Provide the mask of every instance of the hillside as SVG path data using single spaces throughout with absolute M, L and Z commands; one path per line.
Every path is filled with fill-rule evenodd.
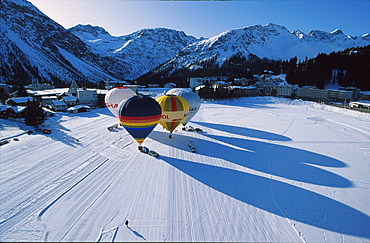
M 172 139 L 168 139 L 168 132 L 158 125 L 143 144 L 161 154 L 157 159 L 138 152 L 136 143 L 122 127 L 108 132 L 107 127 L 117 122 L 106 108 L 97 109 L 87 113 L 73 114 L 59 113 L 48 121 L 53 134 L 45 135 L 35 133 L 28 135 L 23 131 L 31 128 L 22 124 L 5 120 L 1 121 L 1 139 L 11 139 L 10 143 L 0 146 L 2 168 L 0 180 L 0 241 L 141 241 L 302 242 L 368 242 L 370 238 L 369 160 L 370 156 L 370 115 L 309 102 L 268 97 L 250 97 L 231 101 L 203 102 L 201 109 L 189 124 L 204 129 L 200 133 L 177 130 Z M 198 153 L 191 153 L 187 145 L 190 140 L 194 142 Z M 123 223 L 126 219 L 130 221 L 128 229 Z
M 118 77 L 109 72 L 108 66 L 114 66 L 120 63 L 114 64 L 113 60 L 100 57 L 89 51 L 85 44 L 77 37 L 67 31 L 57 23 L 42 13 L 30 3 L 24 0 L 15 1 L 11 0 L 3 0 L 1 4 L 0 24 L 1 30 L 0 42 L 2 43 L 0 63 L 2 67 L 1 72 L 2 79 L 9 84 L 16 84 L 20 83 L 27 84 L 32 83 L 36 78 L 41 82 L 50 82 L 58 86 L 75 80 L 81 82 L 96 82 L 107 79 L 116 79 Z
M 78 25 L 67 30 L 44 14 L 29 2 L 25 0 L 1 0 L 0 26 L 1 30 L 0 41 L 2 45 L 0 59 L 1 67 L 0 80 L 9 84 L 29 84 L 36 80 L 40 82 L 48 82 L 58 86 L 64 86 L 74 80 L 80 83 L 94 85 L 103 80 L 135 80 L 139 83 L 157 82 L 164 83 L 160 79 L 172 76 L 166 81 L 181 83 L 186 77 L 183 73 L 200 70 L 208 76 L 215 75 L 213 71 L 226 63 L 231 65 L 226 75 L 234 76 L 232 64 L 235 59 L 242 59 L 253 64 L 246 69 L 253 69 L 254 58 L 274 60 L 286 60 L 296 57 L 302 60 L 324 53 L 328 54 L 334 51 L 341 51 L 347 48 L 365 46 L 370 44 L 370 38 L 369 34 L 358 37 L 346 35 L 338 29 L 329 33 L 324 31 L 314 30 L 306 34 L 298 30 L 288 30 L 286 27 L 270 23 L 266 25 L 254 25 L 241 28 L 228 30 L 208 39 L 197 39 L 180 31 L 164 28 L 142 29 L 128 35 L 115 37 L 99 26 L 83 25 Z

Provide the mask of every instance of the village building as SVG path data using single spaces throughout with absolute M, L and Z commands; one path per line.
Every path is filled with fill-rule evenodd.
M 57 111 L 64 111 L 68 108 L 67 107 L 66 103 L 60 100 L 53 100 L 51 104 L 50 105 L 52 109 L 52 110 Z
M 350 102 L 349 105 L 352 108 L 361 108 L 370 109 L 370 102 Z
M 60 99 L 62 101 L 68 106 L 66 107 L 69 107 L 77 105 L 77 98 L 73 96 L 61 96 Z
M 295 92 L 293 91 L 298 89 L 298 85 L 294 85 L 286 84 L 287 85 L 283 85 L 275 86 L 274 88 L 276 91 L 276 96 L 287 97 L 292 97 L 294 93 Z
M 199 86 L 204 84 L 204 80 L 203 78 L 195 77 L 190 77 L 192 78 L 188 78 L 189 87 L 191 88 L 195 88 Z
M 11 98 L 6 101 L 6 104 L 13 106 L 27 106 L 27 103 L 33 101 L 34 101 L 33 97 L 19 97 L 15 98 Z
M 1 105 L 0 108 L 0 118 L 9 119 L 15 119 L 15 120 L 19 119 L 23 118 L 22 119 L 26 117 L 26 106 L 17 106 L 5 105 Z
M 122 87 L 128 85 L 129 85 L 129 81 L 112 80 L 107 80 L 103 83 L 105 83 L 105 87 L 107 90 L 117 87 Z
M 164 88 L 176 88 L 176 84 L 172 83 L 166 83 L 165 85 L 164 83 Z
M 71 107 L 66 110 L 70 113 L 77 113 L 90 111 L 91 108 L 89 106 L 83 105 L 78 105 Z
M 223 76 L 213 76 L 209 77 L 202 77 L 204 78 L 196 77 L 192 77 L 187 79 L 188 84 L 189 82 L 189 87 L 191 88 L 195 88 L 199 86 L 199 85 L 203 85 L 209 83 L 207 84 L 212 85 L 218 82 L 227 82 L 229 81 L 229 77 Z
M 157 84 L 151 83 L 153 84 L 148 84 L 148 87 L 151 88 L 159 88 L 160 86 L 161 85 Z
M 232 92 L 234 96 L 238 97 L 249 96 L 256 96 L 257 94 L 257 87 L 253 86 L 229 86 L 229 88 Z

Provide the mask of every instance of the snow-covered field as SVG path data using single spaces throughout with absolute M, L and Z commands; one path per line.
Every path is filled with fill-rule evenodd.
M 190 132 L 177 129 L 172 139 L 168 139 L 168 132 L 158 125 L 145 141 L 143 145 L 160 153 L 158 159 L 137 151 L 137 144 L 122 127 L 109 132 L 106 128 L 118 122 L 105 107 L 87 113 L 73 114 L 59 113 L 48 121 L 53 134 L 25 133 L 30 128 L 23 124 L 0 119 L 1 139 L 11 139 L 10 143 L 0 146 L 0 241 L 192 241 L 317 242 L 370 242 L 370 114 L 362 113 L 309 102 L 268 97 L 250 97 L 231 101 L 203 102 L 200 110 L 189 124 L 195 127 L 203 128 L 203 132 Z M 194 142 L 198 153 L 192 153 L 187 145 L 190 140 Z M 126 219 L 130 220 L 128 229 L 123 223 Z

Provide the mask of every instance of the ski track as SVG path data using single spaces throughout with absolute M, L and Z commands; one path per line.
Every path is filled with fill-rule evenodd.
M 274 103 L 262 98 L 261 108 L 226 106 L 227 102 L 205 103 L 189 125 L 202 128 L 204 132 L 194 132 L 182 131 L 180 127 L 175 131 L 172 140 L 168 138 L 168 132 L 158 125 L 143 145 L 160 153 L 158 159 L 137 151 L 137 145 L 122 127 L 108 132 L 107 127 L 117 122 L 106 109 L 100 109 L 92 115 L 64 115 L 54 118 L 59 123 L 51 124 L 54 132 L 48 136 L 39 134 L 27 135 L 11 127 L 10 123 L 1 126 L 3 138 L 20 137 L 20 142 L 13 141 L 1 148 L 1 164 L 4 170 L 11 175 L 0 178 L 0 241 L 94 241 L 98 242 L 131 241 L 251 241 L 276 242 L 367 241 L 367 239 L 308 225 L 291 218 L 292 212 L 299 213 L 314 210 L 326 211 L 321 202 L 330 198 L 364 212 L 370 212 L 366 201 L 349 201 L 345 193 L 361 198 L 369 198 L 370 182 L 366 179 L 365 160 L 368 156 L 370 129 L 359 120 L 342 115 L 328 116 L 328 111 L 295 105 Z M 355 185 L 351 188 L 329 187 L 306 183 L 274 173 L 279 167 L 274 160 L 281 162 L 284 155 L 278 150 L 285 147 L 308 151 L 334 157 L 338 156 L 346 163 L 352 163 L 350 168 L 330 168 L 334 172 L 347 177 Z M 303 197 L 300 203 L 306 207 L 296 211 L 296 205 L 291 205 L 288 198 L 280 198 L 281 183 L 323 195 L 317 202 Z M 233 154 L 212 157 L 208 146 L 212 144 L 230 153 L 235 152 L 242 156 L 238 162 Z M 245 181 L 241 175 L 263 178 L 269 182 L 263 193 L 253 181 Z M 221 172 L 240 177 L 235 179 L 231 177 L 199 174 L 205 178 L 199 178 L 198 168 L 209 168 L 217 173 Z M 255 197 L 255 204 L 276 207 L 279 213 L 274 214 L 242 200 L 249 197 Z M 338 213 L 329 209 L 322 217 L 316 219 L 318 225 L 334 224 L 328 221 L 329 215 Z M 257 159 L 266 161 L 262 170 L 248 165 Z M 347 156 L 345 152 L 338 151 L 339 156 L 327 149 L 335 147 L 352 153 Z M 193 140 L 198 152 L 192 153 L 186 144 Z M 241 144 L 230 144 L 226 138 L 236 138 Z M 307 127 L 311 133 L 300 132 L 302 126 Z M 123 224 L 126 219 L 131 220 L 128 228 Z M 232 109 L 236 111 L 234 115 L 224 112 Z M 351 161 L 351 154 L 357 155 L 356 161 Z M 238 115 L 246 118 L 241 122 L 237 120 Z M 329 169 L 317 164 L 317 168 Z M 286 113 L 280 114 L 281 106 Z M 262 202 L 270 197 L 272 201 Z M 255 147 L 261 143 L 264 147 Z

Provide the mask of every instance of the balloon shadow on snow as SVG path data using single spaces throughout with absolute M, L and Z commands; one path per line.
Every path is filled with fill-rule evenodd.
M 230 133 L 251 137 L 262 139 L 278 141 L 291 141 L 291 138 L 279 134 L 258 130 L 245 127 L 236 126 L 221 124 L 215 124 L 211 123 L 203 122 L 192 121 L 192 123 L 198 124 L 207 127 L 218 130 L 223 131 Z
M 201 103 L 208 103 L 212 104 L 212 103 L 225 106 L 234 106 L 248 108 L 267 108 L 271 109 L 272 108 L 277 108 L 270 105 L 275 104 L 276 104 L 276 97 L 262 96 L 260 97 L 244 97 L 228 99 L 223 99 L 215 101 L 204 101 Z
M 207 134 L 207 137 L 220 141 L 229 145 L 208 140 L 195 138 L 191 138 L 196 148 L 198 154 L 210 157 L 219 158 L 235 164 L 262 172 L 292 180 L 318 185 L 342 188 L 351 187 L 352 183 L 347 179 L 336 174 L 313 165 L 339 168 L 346 167 L 346 164 L 333 158 L 320 154 L 286 146 L 237 138 L 212 135 Z M 190 137 L 180 136 L 169 139 L 159 132 L 153 132 L 152 138 L 159 142 L 172 147 L 191 152 L 187 145 Z
M 370 237 L 370 217 L 367 215 L 357 210 L 339 202 L 314 192 L 275 180 L 239 171 L 221 167 L 172 158 L 165 156 L 160 156 L 165 162 L 205 185 L 233 198 L 268 212 L 316 227 L 340 233 L 361 237 Z

